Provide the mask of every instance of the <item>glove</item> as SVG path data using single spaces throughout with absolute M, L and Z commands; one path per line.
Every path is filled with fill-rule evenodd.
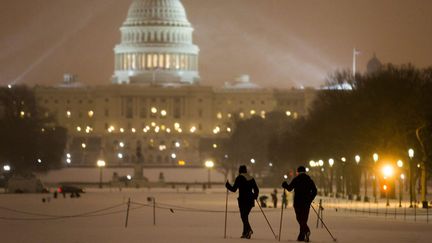
M 284 181 L 281 186 L 284 188 L 287 188 L 288 187 L 288 183 L 285 181 Z

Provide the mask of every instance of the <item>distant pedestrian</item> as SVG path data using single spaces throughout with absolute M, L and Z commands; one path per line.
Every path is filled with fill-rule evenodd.
M 274 189 L 273 193 L 271 193 L 272 203 L 273 201 L 273 207 L 276 208 L 277 208 L 277 200 L 278 202 L 277 193 L 277 189 Z
M 254 201 L 258 198 L 259 190 L 254 178 L 247 173 L 247 169 L 245 165 L 241 165 L 239 168 L 239 174 L 235 180 L 234 185 L 232 185 L 227 181 L 225 186 L 229 191 L 236 192 L 238 188 L 239 190 L 238 204 L 239 208 L 241 217 L 243 224 L 243 230 L 241 238 L 250 239 L 253 232 L 251 227 L 249 223 L 248 217 L 251 210 L 255 205 Z
M 288 202 L 288 200 L 286 190 L 284 190 L 282 194 L 282 207 L 287 208 Z
M 317 189 L 315 184 L 311 178 L 306 174 L 306 168 L 300 165 L 297 169 L 297 176 L 288 184 L 285 180 L 282 184 L 282 187 L 290 191 L 294 190 L 294 206 L 296 217 L 300 227 L 300 231 L 296 241 L 302 241 L 309 242 L 310 230 L 307 224 L 309 214 L 310 206 L 317 194 Z

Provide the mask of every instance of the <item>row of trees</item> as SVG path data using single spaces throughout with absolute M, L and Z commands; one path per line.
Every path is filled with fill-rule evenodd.
M 364 167 L 373 163 L 372 154 L 377 152 L 381 157 L 394 161 L 401 159 L 408 162 L 408 149 L 412 148 L 416 151 L 415 160 L 430 170 L 431 166 L 432 138 L 432 68 L 421 69 L 408 65 L 398 66 L 388 65 L 373 73 L 365 74 L 358 74 L 354 77 L 347 71 L 337 72 L 328 79 L 327 87 L 352 87 L 352 89 L 324 89 L 317 92 L 317 96 L 309 111 L 308 116 L 295 120 L 291 119 L 282 113 L 270 113 L 265 119 L 254 117 L 248 120 L 239 120 L 232 136 L 224 142 L 225 146 L 219 153 L 222 165 L 226 170 L 234 170 L 239 163 L 247 163 L 258 171 L 268 168 L 272 172 L 272 178 L 280 178 L 291 169 L 301 164 L 306 165 L 311 160 L 324 160 L 328 166 L 327 161 L 330 157 L 335 159 L 335 173 L 342 173 L 340 158 L 345 157 L 348 163 L 354 163 L 354 156 L 358 154 L 362 158 L 360 164 Z M 358 194 L 360 175 L 355 167 L 347 167 L 353 176 L 346 181 L 346 189 Z M 257 163 L 251 165 L 250 158 L 255 158 Z M 270 169 L 269 162 L 273 165 Z

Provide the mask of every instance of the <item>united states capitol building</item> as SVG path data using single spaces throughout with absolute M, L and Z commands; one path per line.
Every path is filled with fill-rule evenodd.
M 121 29 L 121 42 L 114 47 L 114 70 L 111 82 L 107 80 L 107 85 L 87 86 L 78 82 L 76 76 L 67 73 L 62 83 L 55 86 L 39 86 L 35 88 L 38 102 L 51 114 L 55 115 L 60 125 L 68 128 L 69 138 L 64 159 L 71 167 L 95 166 L 97 160 L 103 158 L 109 166 L 130 167 L 138 163 L 148 167 L 200 167 L 207 158 L 200 150 L 200 143 L 204 139 L 229 137 L 234 130 L 234 117 L 246 119 L 254 115 L 265 117 L 268 112 L 278 110 L 294 118 L 305 115 L 316 91 L 307 89 L 288 89 L 284 90 L 263 88 L 251 82 L 249 76 L 243 75 L 231 82 L 227 82 L 223 87 L 205 86 L 205 80 L 200 80 L 199 69 L 199 48 L 193 41 L 193 28 L 187 17 L 186 12 L 180 0 L 133 0 Z

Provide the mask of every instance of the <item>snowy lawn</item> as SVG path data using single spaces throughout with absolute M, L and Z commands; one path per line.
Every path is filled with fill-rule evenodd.
M 122 191 L 105 189 L 101 190 L 95 189 L 89 190 L 78 199 L 60 196 L 54 200 L 51 194 L 0 194 L 0 233 L 1 242 L 71 243 L 128 242 L 170 243 L 175 242 L 193 243 L 244 242 L 248 240 L 240 239 L 242 227 L 241 221 L 237 212 L 236 193 L 229 194 L 227 239 L 223 239 L 224 229 L 225 191 L 221 188 L 204 192 L 198 189 L 189 190 L 159 189 L 126 189 Z M 365 214 L 360 215 L 328 208 L 324 212 L 325 223 L 339 242 L 355 243 L 362 242 L 411 243 L 432 241 L 432 223 L 397 220 Z M 254 232 L 251 242 L 277 242 L 257 205 L 251 214 L 250 219 Z M 295 242 L 298 230 L 293 210 L 290 206 L 284 213 L 282 236 L 282 242 Z M 311 242 L 334 242 L 324 228 L 315 228 L 317 217 L 311 209 L 309 224 L 312 231 Z M 279 234 L 280 209 L 268 208 L 264 210 L 276 234 Z M 148 202 L 148 197 L 155 197 L 158 208 L 156 208 L 156 226 L 153 225 L 153 213 L 152 202 Z M 131 198 L 128 227 L 125 228 L 126 211 L 128 198 Z M 41 202 L 44 197 L 51 197 L 50 202 Z M 262 190 L 268 195 L 271 190 Z M 57 217 L 74 215 L 74 217 Z M 9 209 L 19 210 L 14 212 Z

